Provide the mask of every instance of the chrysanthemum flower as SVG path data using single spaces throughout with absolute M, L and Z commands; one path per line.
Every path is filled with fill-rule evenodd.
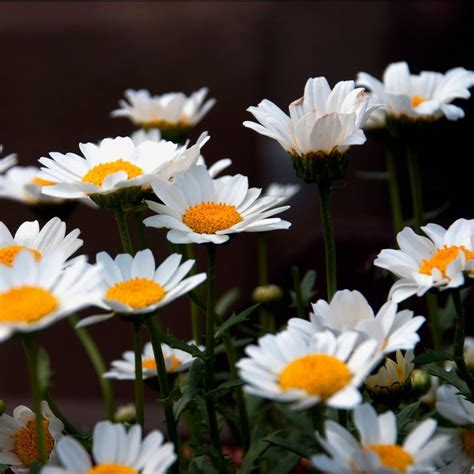
M 399 349 L 413 349 L 419 340 L 418 330 L 425 320 L 422 316 L 414 317 L 414 313 L 409 310 L 397 311 L 397 304 L 390 301 L 384 304 L 376 315 L 363 295 L 357 291 L 344 290 L 336 292 L 330 303 L 321 299 L 311 306 L 314 312 L 310 314 L 310 322 L 299 318 L 291 318 L 288 323 L 290 328 L 301 332 L 309 338 L 314 334 L 328 328 L 338 334 L 348 330 L 356 331 L 360 336 L 360 340 L 367 339 L 377 340 L 379 351 L 385 353 L 393 352 Z
M 365 384 L 371 389 L 376 389 L 382 387 L 391 388 L 394 384 L 398 385 L 402 385 L 407 381 L 415 366 L 413 363 L 414 355 L 413 350 L 406 351 L 404 355 L 398 349 L 396 352 L 396 361 L 389 358 L 385 358 L 385 363 L 376 374 L 368 377 Z
M 4 157 L 5 158 L 0 158 L 0 174 L 4 172 L 8 169 L 17 164 L 17 159 L 16 154 L 11 154 Z M 1 153 L 3 149 L 3 145 L 0 145 L 0 153 Z
M 60 251 L 50 252 L 43 256 L 40 261 L 36 261 L 35 256 L 31 251 L 23 250 L 18 254 L 11 267 L 0 264 L 0 342 L 5 340 L 17 332 L 32 332 L 46 327 L 80 309 L 99 303 L 97 288 L 99 284 L 98 270 L 95 266 L 88 265 L 83 257 L 77 257 L 64 269 L 64 254 Z
M 123 424 L 113 424 L 107 421 L 97 423 L 94 429 L 92 453 L 94 462 L 92 462 L 87 452 L 79 442 L 71 437 L 64 437 L 58 444 L 58 455 L 63 467 L 46 466 L 42 469 L 41 474 L 165 474 L 167 470 L 176 460 L 173 443 L 163 443 L 164 438 L 161 432 L 153 429 L 143 440 L 141 427 L 135 424 L 127 431 Z
M 191 366 L 195 359 L 190 353 L 178 349 L 172 348 L 169 345 L 162 343 L 161 346 L 166 366 L 167 373 L 171 374 L 181 372 L 186 370 Z M 112 361 L 111 366 L 111 370 L 105 373 L 103 377 L 107 378 L 121 380 L 135 380 L 135 357 L 133 351 L 127 351 L 122 354 L 122 359 L 118 360 Z M 142 357 L 143 379 L 148 379 L 157 376 L 157 368 L 151 342 L 144 345 Z M 199 349 L 204 351 L 204 347 L 200 346 Z M 191 344 L 195 344 L 193 340 Z
M 333 421 L 327 421 L 325 425 L 326 431 L 325 439 L 317 434 L 318 440 L 329 455 L 317 455 L 312 458 L 313 464 L 324 473 L 355 473 L 364 474 L 369 473 L 388 474 L 436 472 L 436 464 L 441 453 L 447 448 L 448 436 L 437 435 L 433 437 L 437 424 L 434 419 L 428 419 L 420 423 L 406 436 L 404 441 L 401 445 L 397 444 L 397 426 L 395 414 L 390 411 L 378 415 L 372 406 L 365 404 L 354 409 L 354 423 L 361 441 L 356 440 L 349 431 Z
M 407 62 L 397 62 L 389 65 L 383 75 L 383 82 L 364 72 L 358 73 L 357 84 L 370 89 L 377 100 L 384 104 L 388 115 L 395 118 L 406 118 L 412 120 L 435 120 L 444 116 L 449 120 L 456 120 L 464 117 L 464 111 L 459 107 L 452 104 L 455 99 L 466 99 L 470 97 L 469 88 L 474 85 L 474 72 L 460 67 L 449 70 L 445 74 L 429 71 L 423 71 L 418 75 L 410 74 Z
M 178 176 L 173 184 L 159 179 L 152 184 L 152 189 L 164 204 L 147 201 L 148 207 L 159 214 L 144 220 L 145 226 L 170 229 L 167 235 L 168 240 L 174 243 L 208 243 L 220 244 L 229 240 L 231 234 L 243 232 L 262 232 L 279 229 L 287 229 L 292 224 L 279 218 L 273 216 L 287 209 L 290 206 L 279 206 L 282 198 L 268 197 L 259 198 L 262 189 L 248 188 L 248 178 L 238 174 L 226 180 L 212 178 L 208 170 L 203 166 L 195 166 L 186 173 Z
M 466 277 L 474 278 L 474 220 L 458 219 L 447 230 L 436 224 L 429 224 L 421 228 L 429 238 L 418 235 L 410 228 L 403 229 L 397 236 L 397 242 L 401 250 L 383 249 L 374 262 L 375 265 L 390 271 L 400 278 L 392 287 L 390 291 L 390 298 L 396 302 L 400 302 L 414 295 L 421 296 L 432 288 L 437 288 L 441 290 L 463 286 Z
M 468 425 L 474 425 L 474 403 L 470 402 L 460 395 L 455 387 L 448 385 L 443 385 L 437 389 L 437 397 L 436 410 L 446 419 L 460 427 L 456 429 L 446 429 L 442 431 L 451 434 L 451 443 L 449 451 L 445 453 L 444 457 L 450 464 L 442 471 L 453 474 L 469 473 L 474 465 L 474 430 L 465 428 Z
M 206 279 L 206 273 L 201 273 L 185 278 L 194 264 L 195 260 L 188 260 L 180 264 L 182 256 L 178 254 L 172 254 L 156 268 L 154 256 L 149 248 L 136 253 L 134 257 L 128 254 L 120 254 L 114 260 L 105 252 L 97 253 L 97 261 L 102 279 L 98 287 L 102 300 L 102 307 L 114 311 L 107 314 L 92 316 L 84 319 L 79 323 L 79 327 L 104 321 L 114 316 L 115 312 L 132 316 L 134 315 L 150 313 L 161 307 L 166 305 L 195 288 Z
M 10 232 L 4 223 L 0 221 L 0 264 L 11 266 L 19 252 L 23 250 L 29 250 L 37 262 L 46 255 L 57 250 L 61 251 L 65 261 L 70 257 L 82 246 L 83 242 L 79 237 L 80 233 L 80 229 L 75 229 L 66 235 L 66 223 L 55 217 L 50 220 L 40 229 L 38 221 L 27 221 L 20 225 L 14 236 Z
M 250 357 L 241 359 L 237 364 L 241 378 L 246 384 L 245 388 L 248 393 L 273 400 L 290 403 L 293 409 L 304 409 L 319 403 L 336 408 L 351 409 L 360 403 L 362 398 L 357 388 L 379 361 L 376 351 L 377 341 L 369 340 L 360 343 L 356 348 L 357 334 L 351 331 L 345 332 L 337 337 L 328 330 L 314 335 L 311 340 L 295 331 L 284 331 L 276 335 L 265 335 L 258 340 L 258 345 L 250 345 L 245 348 L 245 353 Z
M 31 465 L 40 460 L 37 444 L 36 419 L 35 413 L 25 406 L 17 406 L 13 412 L 13 417 L 3 413 L 0 417 L 0 464 L 6 465 L 15 473 L 28 473 Z M 49 407 L 46 401 L 42 401 L 41 406 L 45 436 L 45 445 L 49 462 L 53 463 L 57 460 L 56 451 L 57 443 L 62 437 L 64 426 L 62 422 L 54 416 Z

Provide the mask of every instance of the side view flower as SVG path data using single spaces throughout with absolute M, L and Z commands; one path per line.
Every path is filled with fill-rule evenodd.
M 383 366 L 375 374 L 368 377 L 365 384 L 372 390 L 376 390 L 385 387 L 389 388 L 394 385 L 403 385 L 407 381 L 415 366 L 412 362 L 414 358 L 414 354 L 413 350 L 406 351 L 404 355 L 398 349 L 396 352 L 396 361 L 389 358 L 386 358 Z
M 1 158 L 0 159 L 0 174 L 4 172 L 8 169 L 17 164 L 17 158 L 15 154 L 11 154 Z M 0 145 L 0 153 L 2 153 L 3 149 L 3 145 Z

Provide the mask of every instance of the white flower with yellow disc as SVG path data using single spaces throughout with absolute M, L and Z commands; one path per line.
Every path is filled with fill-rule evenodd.
M 107 421 L 97 423 L 93 431 L 92 460 L 83 446 L 75 439 L 71 437 L 64 437 L 58 444 L 57 451 L 62 467 L 46 466 L 41 470 L 41 474 L 165 474 L 170 466 L 176 461 L 173 443 L 164 443 L 163 434 L 157 430 L 152 431 L 142 440 L 142 428 L 138 425 L 134 425 L 127 431 L 123 424 L 114 424 Z
M 0 416 L 0 464 L 6 465 L 15 473 L 28 473 L 31 465 L 35 463 L 39 463 L 40 459 L 37 444 L 36 419 L 35 413 L 25 406 L 17 406 L 13 412 L 13 416 L 5 414 Z M 49 462 L 53 463 L 57 461 L 57 455 L 56 450 L 58 441 L 62 438 L 62 433 L 64 429 L 63 423 L 53 415 L 46 401 L 43 401 L 41 407 L 45 437 L 45 447 Z
M 158 214 L 144 220 L 145 226 L 170 229 L 167 235 L 168 240 L 174 243 L 208 243 L 220 244 L 228 241 L 232 234 L 243 232 L 262 232 L 290 228 L 290 223 L 274 216 L 289 207 L 280 205 L 283 199 L 269 196 L 259 198 L 262 189 L 249 188 L 247 176 L 236 175 L 225 180 L 212 178 L 205 166 L 195 166 L 186 173 L 178 176 L 173 184 L 159 179 L 152 184 L 153 191 L 164 204 L 147 201 L 148 206 Z
M 258 345 L 249 345 L 244 349 L 248 357 L 240 360 L 237 365 L 241 379 L 245 382 L 245 390 L 250 394 L 282 402 L 290 402 L 293 409 L 303 409 L 321 403 L 333 408 L 350 409 L 361 403 L 362 398 L 358 388 L 379 360 L 376 352 L 377 342 L 369 339 L 355 346 L 358 336 L 355 332 L 348 331 L 337 337 L 329 330 L 314 335 L 310 340 L 298 332 L 286 330 L 276 335 L 265 335 L 258 340 Z
M 421 296 L 432 288 L 437 288 L 441 290 L 463 286 L 466 277 L 474 278 L 474 220 L 458 219 L 447 230 L 436 224 L 429 224 L 421 228 L 428 237 L 418 235 L 410 228 L 403 229 L 397 236 L 397 240 L 400 250 L 383 249 L 374 262 L 376 266 L 383 268 L 393 273 L 400 279 L 394 283 L 390 291 L 390 298 L 398 303 L 414 295 Z
M 16 154 L 11 154 L 4 157 L 5 158 L 0 158 L 0 174 L 4 172 L 17 164 L 17 158 Z M 0 145 L 0 153 L 1 153 L 3 149 L 3 145 Z

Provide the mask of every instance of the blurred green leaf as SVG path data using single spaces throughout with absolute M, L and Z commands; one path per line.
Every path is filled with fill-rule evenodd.
M 297 465 L 301 458 L 300 455 L 292 452 L 288 452 L 284 455 L 279 457 L 279 459 L 276 464 L 272 466 L 271 471 L 272 474 L 287 474 L 292 471 L 295 466 Z
M 455 307 L 452 298 L 448 298 L 446 304 L 443 308 L 439 308 L 439 319 L 441 330 L 444 331 L 453 327 L 457 315 Z M 466 288 L 461 290 L 461 300 L 464 301 L 469 294 L 470 288 Z
M 229 290 L 220 297 L 216 304 L 215 310 L 218 315 L 222 316 L 229 310 L 232 305 L 236 303 L 241 293 L 240 288 L 234 287 Z
M 183 413 L 194 400 L 197 394 L 201 392 L 201 388 L 204 372 L 204 365 L 202 359 L 196 359 L 193 363 L 190 369 L 189 374 L 185 382 L 181 386 L 182 397 L 173 405 L 174 415 L 177 422 Z
M 414 358 L 413 363 L 419 365 L 423 365 L 435 362 L 439 362 L 453 359 L 453 353 L 446 351 L 438 351 L 428 350 L 428 351 Z
M 301 282 L 301 296 L 303 301 L 303 306 L 306 307 L 310 304 L 314 295 L 316 294 L 315 285 L 317 277 L 317 272 L 314 270 L 308 270 L 303 278 Z M 291 307 L 297 308 L 297 304 L 296 295 L 295 291 L 290 290 L 291 302 L 292 300 Z
M 357 178 L 362 179 L 374 181 L 388 181 L 389 177 L 389 173 L 385 171 L 370 171 L 356 170 L 355 174 Z
M 427 211 L 423 213 L 423 221 L 427 222 L 432 220 L 437 217 L 445 211 L 451 206 L 451 202 L 448 201 L 437 208 Z M 407 226 L 411 226 L 415 225 L 415 221 L 413 217 L 412 219 L 405 220 L 403 225 Z
M 254 430 L 250 447 L 245 456 L 241 468 L 237 472 L 240 474 L 249 474 L 253 472 L 258 468 L 258 464 L 265 451 L 270 448 L 270 444 L 262 439 L 261 438 L 260 430 L 258 428 Z
M 174 348 L 182 350 L 185 352 L 189 353 L 195 357 L 203 358 L 205 357 L 205 353 L 199 349 L 196 345 L 187 343 L 167 332 L 160 334 L 160 339 L 165 343 Z
M 460 393 L 464 396 L 469 400 L 471 399 L 470 391 L 467 386 L 465 382 L 456 374 L 455 370 L 447 371 L 435 364 L 430 364 L 426 370 L 428 374 L 438 377 L 448 384 L 452 385 L 458 389 Z
M 420 406 L 420 402 L 418 401 L 404 407 L 396 416 L 398 429 L 398 433 L 402 432 L 409 423 L 415 420 L 415 415 L 418 410 Z
M 300 443 L 292 442 L 273 434 L 272 434 L 262 439 L 262 441 L 272 445 L 278 446 L 296 454 L 300 457 L 308 458 L 314 454 L 314 450 Z
M 255 304 L 238 314 L 234 314 L 218 327 L 215 333 L 215 340 L 219 339 L 222 335 L 230 330 L 234 326 L 249 319 L 250 315 L 258 308 L 259 304 Z
M 50 383 L 52 373 L 50 367 L 50 360 L 48 354 L 44 348 L 39 348 L 37 356 L 37 373 L 40 390 L 41 394 L 43 394 L 49 389 Z

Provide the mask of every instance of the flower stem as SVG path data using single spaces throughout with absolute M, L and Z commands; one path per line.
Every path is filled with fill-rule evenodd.
M 48 404 L 53 414 L 64 424 L 65 430 L 68 434 L 81 438 L 85 436 L 82 432 L 73 425 L 66 417 L 56 404 L 54 400 L 49 392 L 47 392 L 44 397 Z
M 77 316 L 73 315 L 68 317 L 68 321 L 71 327 L 76 333 L 94 368 L 100 385 L 108 419 L 113 422 L 115 410 L 115 402 L 111 384 L 109 380 L 104 378 L 103 375 L 106 370 L 105 362 L 96 344 L 90 335 L 86 328 L 76 328 L 79 319 Z
M 302 294 L 301 281 L 299 270 L 297 266 L 293 266 L 291 270 L 293 282 L 293 286 L 295 294 L 295 298 L 297 313 L 297 317 L 304 317 L 305 313 L 303 298 Z
M 389 181 L 389 189 L 391 206 L 393 225 L 395 235 L 403 229 L 403 218 L 401 204 L 399 184 L 398 180 L 396 162 L 396 154 L 394 148 L 388 145 L 385 150 L 385 151 Z
M 320 195 L 320 205 L 325 245 L 326 257 L 326 268 L 327 290 L 327 296 L 329 302 L 332 298 L 337 289 L 336 264 L 336 253 L 334 232 L 331 213 L 330 198 L 331 189 L 330 187 L 330 183 L 320 183 L 319 187 Z
M 324 414 L 325 408 L 323 404 L 319 403 L 311 409 L 311 413 L 313 422 L 314 429 L 318 432 L 320 436 L 324 437 L 325 433 L 324 424 Z
M 413 213 L 415 224 L 415 231 L 419 233 L 423 224 L 423 207 L 422 192 L 420 170 L 418 156 L 413 147 L 407 146 L 406 150 L 410 183 L 413 208 Z
M 35 422 L 37 437 L 37 442 L 39 461 L 43 466 L 48 462 L 48 455 L 46 451 L 46 442 L 41 404 L 43 396 L 38 373 L 38 360 L 37 356 L 38 352 L 34 333 L 28 333 L 23 336 L 23 342 L 27 357 L 29 375 L 32 398 L 33 410 L 35 414 Z
M 197 345 L 201 344 L 202 340 L 201 335 L 200 317 L 199 309 L 195 302 L 191 301 L 190 303 L 191 315 L 192 331 L 193 339 Z M 186 258 L 196 260 L 195 252 L 193 244 L 186 244 Z M 190 273 L 195 275 L 196 271 L 195 265 Z
M 144 427 L 144 392 L 143 377 L 142 354 L 142 336 L 141 331 L 142 329 L 140 321 L 134 321 L 133 324 L 134 357 L 135 363 L 135 396 L 136 418 L 137 423 Z
M 133 255 L 133 247 L 128 228 L 126 220 L 126 216 L 122 205 L 121 204 L 113 208 L 114 216 L 116 221 L 122 244 L 123 250 L 127 253 Z

